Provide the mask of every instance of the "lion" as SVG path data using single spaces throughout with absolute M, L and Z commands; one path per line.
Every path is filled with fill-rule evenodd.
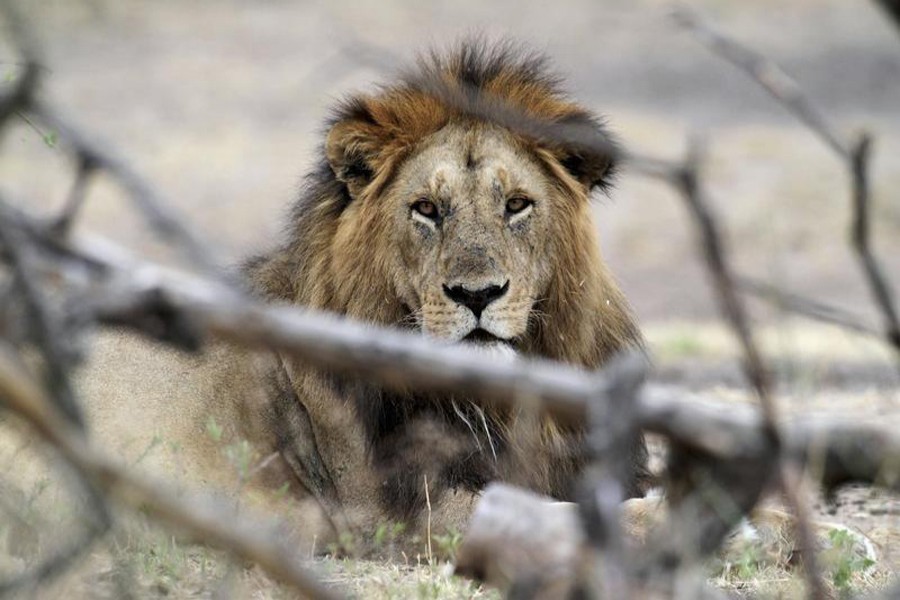
M 601 257 L 590 196 L 609 188 L 615 171 L 616 147 L 601 118 L 568 98 L 543 57 L 510 44 L 468 41 L 445 53 L 433 52 L 378 91 L 350 96 L 336 106 L 326 128 L 320 159 L 288 215 L 282 242 L 243 263 L 241 274 L 250 292 L 267 301 L 325 311 L 374 324 L 404 328 L 438 340 L 475 346 L 492 362 L 533 356 L 596 370 L 619 351 L 643 348 L 639 330 L 621 290 Z M 482 409 L 473 398 L 384 387 L 322 371 L 280 353 L 256 353 L 222 344 L 199 356 L 187 358 L 120 334 L 104 337 L 80 381 L 93 429 L 100 440 L 162 473 L 183 472 L 189 482 L 235 488 L 261 502 L 286 483 L 289 491 L 275 507 L 321 550 L 347 534 L 363 540 L 383 523 L 401 523 L 408 539 L 422 539 L 426 532 L 462 531 L 484 486 L 495 481 L 515 484 L 557 500 L 570 501 L 588 455 L 583 430 L 515 409 Z M 634 467 L 626 495 L 639 497 L 647 483 L 646 448 L 637 434 L 628 446 Z M 248 441 L 243 467 L 235 468 L 235 443 Z
M 544 57 L 507 43 L 468 41 L 445 53 L 431 52 L 391 84 L 340 101 L 328 122 L 319 160 L 290 211 L 280 244 L 244 262 L 239 272 L 249 291 L 265 301 L 319 310 L 378 325 L 403 328 L 441 341 L 472 346 L 493 362 L 532 356 L 594 370 L 622 351 L 644 350 L 641 334 L 626 299 L 601 256 L 590 198 L 610 189 L 616 170 L 617 147 L 602 118 L 567 97 Z M 186 486 L 225 489 L 243 501 L 285 518 L 310 552 L 345 550 L 388 553 L 418 545 L 429 537 L 464 530 L 485 488 L 494 481 L 517 485 L 557 502 L 568 511 L 589 455 L 584 428 L 561 424 L 523 408 L 482 408 L 476 398 L 386 387 L 324 371 L 277 352 L 258 352 L 217 342 L 200 355 L 184 355 L 122 331 L 102 334 L 77 382 L 94 438 L 132 465 L 171 479 L 176 474 Z M 651 481 L 644 438 L 636 433 L 626 444 L 632 470 L 625 489 L 624 527 L 634 534 L 665 514 L 658 499 L 642 499 Z M 22 463 L 23 447 L 0 435 L 0 456 Z M 385 550 L 382 535 L 387 524 L 398 538 Z
M 372 323 L 416 330 L 431 338 L 478 345 L 499 357 L 506 353 L 546 358 L 595 370 L 620 351 L 641 347 L 640 333 L 623 295 L 601 258 L 590 201 L 593 191 L 608 188 L 615 168 L 615 147 L 601 119 L 567 98 L 543 58 L 506 44 L 491 45 L 469 41 L 447 54 L 431 53 L 398 80 L 375 93 L 354 95 L 340 103 L 327 127 L 321 164 L 308 178 L 305 191 L 291 212 L 286 241 L 277 249 L 246 262 L 245 271 L 254 291 L 268 300 L 320 309 Z M 274 378 L 270 423 L 285 455 L 302 455 L 284 423 L 307 421 L 324 456 L 334 457 L 328 469 L 293 463 L 293 471 L 306 485 L 368 502 L 376 500 L 385 516 L 415 526 L 429 501 L 435 513 L 458 522 L 488 481 L 512 482 L 557 499 L 569 500 L 586 456 L 582 431 L 549 422 L 534 424 L 512 411 L 485 411 L 469 399 L 386 389 L 360 381 L 345 381 L 284 357 Z M 628 495 L 638 495 L 645 475 L 643 442 L 637 436 L 632 443 L 635 471 Z

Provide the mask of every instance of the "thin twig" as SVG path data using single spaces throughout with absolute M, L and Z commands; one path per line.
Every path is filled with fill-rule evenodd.
M 49 144 L 52 139 L 52 135 L 47 133 L 24 112 L 21 110 L 16 110 L 14 114 L 36 133 L 39 135 L 44 142 Z
M 96 171 L 97 166 L 89 156 L 81 155 L 78 159 L 75 179 L 64 206 L 60 214 L 50 227 L 54 235 L 65 236 L 71 228 L 84 203 L 86 187 L 91 177 Z
M 691 32 L 695 38 L 706 46 L 713 52 L 746 73 L 811 129 L 830 147 L 844 158 L 849 158 L 849 151 L 846 145 L 828 124 L 825 118 L 803 92 L 799 85 L 775 63 L 764 56 L 729 39 L 706 23 L 692 10 L 682 7 L 673 11 L 672 16 L 677 23 Z
M 775 304 L 781 309 L 810 319 L 828 323 L 856 332 L 883 338 L 883 332 L 866 323 L 856 315 L 833 306 L 782 290 L 774 284 L 735 274 L 734 278 L 736 287 L 741 293 L 754 296 Z M 660 181 L 670 185 L 680 186 L 683 165 L 667 160 L 630 153 L 623 153 L 622 160 L 630 170 L 639 175 Z
M 770 376 L 754 339 L 749 320 L 736 290 L 732 274 L 728 266 L 723 243 L 715 221 L 704 197 L 699 178 L 700 166 L 700 155 L 699 144 L 692 144 L 678 183 L 678 187 L 697 227 L 699 241 L 708 270 L 711 275 L 722 314 L 735 333 L 743 350 L 745 374 L 753 387 L 760 403 L 763 420 L 763 431 L 774 455 L 781 485 L 788 507 L 795 515 L 795 530 L 802 547 L 815 548 L 814 537 L 807 517 L 808 513 L 796 488 L 796 481 L 789 474 L 781 452 L 782 442 L 778 428 L 778 417 L 774 401 L 772 397 Z M 805 558 L 804 564 L 811 598 L 824 599 L 826 594 L 815 552 L 810 552 Z
M 15 284 L 21 294 L 28 318 L 30 331 L 44 358 L 45 379 L 53 399 L 67 418 L 79 428 L 85 427 L 81 411 L 76 401 L 69 372 L 72 361 L 70 355 L 61 345 L 66 338 L 57 322 L 57 318 L 36 282 L 32 241 L 22 234 L 7 217 L 6 211 L 0 211 L 0 243 L 15 276 Z
M 21 113 L 22 108 L 28 105 L 38 84 L 40 71 L 39 66 L 36 62 L 29 60 L 25 65 L 25 69 L 22 75 L 15 81 L 12 89 L 8 92 L 0 97 L 0 128 L 2 128 L 10 117 Z
M 58 132 L 59 138 L 66 141 L 72 148 L 82 164 L 86 163 L 97 169 L 101 169 L 115 180 L 128 192 L 127 196 L 147 221 L 150 227 L 164 239 L 185 250 L 188 258 L 208 274 L 215 277 L 221 277 L 221 270 L 206 247 L 172 210 L 172 203 L 164 200 L 149 183 L 115 152 L 83 132 L 56 110 L 52 110 L 41 102 L 31 102 L 30 112 Z
M 777 443 L 777 417 L 770 391 L 770 377 L 754 339 L 749 322 L 735 288 L 732 274 L 726 263 L 724 248 L 715 221 L 703 195 L 699 181 L 700 159 L 699 143 L 692 143 L 686 160 L 676 184 L 686 204 L 697 227 L 699 244 L 716 292 L 722 314 L 734 331 L 744 352 L 744 368 L 746 376 L 758 397 L 772 437 L 773 443 Z
M 427 556 L 429 564 L 433 564 L 432 535 L 431 536 L 432 514 L 432 507 L 430 497 L 427 474 L 423 474 L 427 514 L 426 530 L 427 542 Z
M 881 331 L 866 323 L 859 316 L 831 305 L 783 290 L 771 283 L 750 278 L 736 275 L 735 280 L 738 290 L 747 295 L 753 296 L 772 303 L 782 310 L 800 315 L 809 319 L 834 325 L 850 331 L 882 339 L 883 335 Z
M 852 195 L 853 217 L 851 228 L 852 243 L 869 286 L 874 301 L 879 308 L 884 320 L 884 335 L 896 352 L 900 360 L 900 321 L 891 291 L 871 247 L 869 203 L 870 199 L 868 176 L 868 167 L 871 143 L 870 135 L 862 134 L 852 148 L 849 162 L 852 176 Z

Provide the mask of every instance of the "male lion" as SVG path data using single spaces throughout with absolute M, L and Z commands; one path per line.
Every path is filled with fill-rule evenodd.
M 430 54 L 393 84 L 340 102 L 329 124 L 320 162 L 290 214 L 282 244 L 244 264 L 247 286 L 264 299 L 327 311 L 373 323 L 421 331 L 422 335 L 484 347 L 486 360 L 506 360 L 509 354 L 542 357 L 595 370 L 618 351 L 641 346 L 640 335 L 623 296 L 601 259 L 590 201 L 591 192 L 608 186 L 614 166 L 614 150 L 599 118 L 565 96 L 542 58 L 507 45 L 463 44 L 449 54 Z M 163 472 L 184 471 L 189 481 L 232 485 L 237 461 L 241 489 L 268 502 L 285 482 L 291 491 L 278 507 L 320 549 L 345 531 L 365 538 L 384 522 L 403 522 L 411 534 L 462 528 L 485 484 L 500 479 L 564 501 L 570 498 L 586 457 L 583 432 L 515 410 L 483 410 L 469 398 L 395 390 L 322 372 L 292 358 L 220 346 L 201 357 L 186 359 L 122 335 L 107 336 L 80 383 L 97 436 Z M 635 473 L 627 494 L 638 495 L 646 479 L 644 442 L 638 436 L 630 443 Z

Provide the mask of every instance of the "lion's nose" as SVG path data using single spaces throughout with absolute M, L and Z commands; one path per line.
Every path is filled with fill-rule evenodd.
M 468 308 L 472 311 L 476 318 L 480 318 L 482 311 L 491 303 L 505 295 L 509 288 L 509 280 L 501 286 L 497 285 L 492 285 L 476 290 L 472 290 L 468 289 L 462 285 L 458 285 L 451 287 L 444 285 L 443 290 L 446 295 L 455 302 Z

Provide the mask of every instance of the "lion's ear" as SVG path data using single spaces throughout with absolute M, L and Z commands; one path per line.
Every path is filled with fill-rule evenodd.
M 582 149 L 571 149 L 561 153 L 558 158 L 563 167 L 576 179 L 584 185 L 590 191 L 596 188 L 606 189 L 610 186 L 615 168 L 615 160 L 611 154 L 586 152 Z
M 345 119 L 335 123 L 328 132 L 325 144 L 326 157 L 336 177 L 347 185 L 352 197 L 356 197 L 360 192 L 374 177 L 379 149 L 383 147 L 384 141 L 381 137 L 381 129 L 377 124 L 356 119 Z
M 560 123 L 558 143 L 553 145 L 551 150 L 559 162 L 572 176 L 586 187 L 589 192 L 596 188 L 607 189 L 611 184 L 615 172 L 618 149 L 616 143 L 600 122 L 588 114 L 576 114 Z

